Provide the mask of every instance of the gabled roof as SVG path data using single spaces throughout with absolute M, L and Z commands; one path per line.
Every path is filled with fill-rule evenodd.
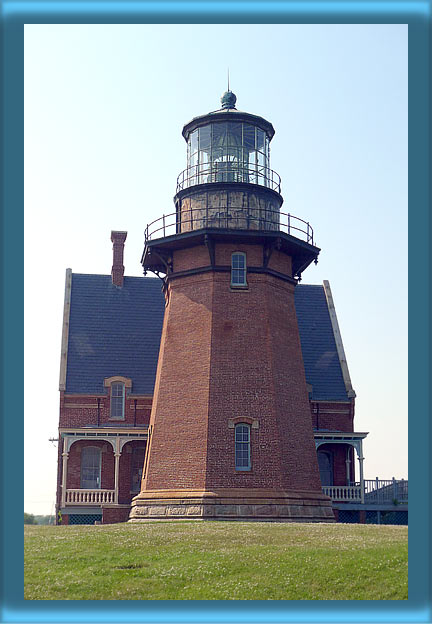
M 72 274 L 71 305 L 70 309 L 68 355 L 66 378 L 66 393 L 105 394 L 103 380 L 114 375 L 120 375 L 132 379 L 132 394 L 152 394 L 154 385 L 164 310 L 164 297 L 161 291 L 162 281 L 157 278 L 135 277 L 125 277 L 123 287 L 118 287 L 112 284 L 111 275 L 102 275 Z
M 348 397 L 337 349 L 326 297 L 323 285 L 298 285 L 295 290 L 295 302 L 303 357 L 307 382 L 312 385 L 312 400 L 347 401 Z
M 71 297 L 66 378 L 66 392 L 81 394 L 104 394 L 103 380 L 114 375 L 120 375 L 132 379 L 132 394 L 153 394 L 165 302 L 159 278 L 125 277 L 123 287 L 114 286 L 110 275 L 72 274 Z M 312 384 L 312 400 L 348 400 L 325 294 L 323 286 L 298 285 L 295 290 L 295 301 L 307 383 Z

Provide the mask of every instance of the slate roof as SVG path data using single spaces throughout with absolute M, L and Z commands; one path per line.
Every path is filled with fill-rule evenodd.
M 122 289 L 113 285 L 110 275 L 72 274 L 72 282 L 66 386 L 67 393 L 101 394 L 105 392 L 103 380 L 116 374 L 132 379 L 132 394 L 153 394 L 164 309 L 164 299 L 161 289 L 161 282 L 158 278 L 138 277 L 125 277 Z M 307 383 L 312 384 L 312 400 L 348 400 L 338 356 L 323 286 L 297 285 L 295 299 Z
M 325 294 L 323 286 L 317 285 L 298 285 L 295 290 L 295 302 L 303 357 L 307 382 L 312 385 L 312 400 L 348 400 L 347 392 L 343 378 Z
M 123 288 L 114 286 L 110 275 L 98 275 L 72 274 L 71 306 L 70 310 L 68 356 L 66 376 L 66 393 L 101 394 L 105 392 L 103 380 L 114 375 L 119 375 L 132 379 L 132 394 L 152 394 L 154 385 L 164 310 L 164 299 L 161 289 L 162 282 L 159 278 L 136 277 L 125 277 Z

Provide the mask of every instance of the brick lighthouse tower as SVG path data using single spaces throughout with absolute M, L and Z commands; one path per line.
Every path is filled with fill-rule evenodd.
M 273 125 L 261 117 L 236 110 L 236 96 L 230 90 L 221 97 L 222 109 L 193 119 L 182 128 L 187 145 L 187 168 L 178 178 L 174 213 L 148 225 L 142 262 L 144 269 L 163 277 L 166 305 L 141 492 L 132 502 L 131 521 L 162 518 L 246 519 L 298 521 L 334 521 L 330 499 L 322 494 L 294 302 L 294 290 L 300 275 L 319 254 L 308 222 L 281 212 L 280 177 L 270 169 L 269 145 L 274 133 Z

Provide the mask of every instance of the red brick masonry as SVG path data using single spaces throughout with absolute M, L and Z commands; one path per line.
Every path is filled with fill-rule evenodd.
M 165 515 L 257 517 L 259 505 L 264 516 L 285 519 L 333 519 L 330 501 L 322 495 L 294 303 L 294 284 L 264 273 L 247 275 L 248 289 L 235 290 L 230 288 L 230 272 L 207 272 L 193 275 L 170 278 L 168 286 L 168 303 L 165 314 L 150 427 L 150 443 L 147 472 L 140 495 L 132 503 L 131 519 L 150 515 L 160 517 Z M 234 421 L 251 422 L 251 446 L 252 466 L 250 471 L 235 471 Z M 261 245 L 217 245 L 216 264 L 227 264 L 234 250 L 247 251 L 248 263 L 259 265 L 263 253 Z M 193 249 L 181 252 L 181 269 L 196 264 L 198 258 L 208 265 L 208 257 Z M 279 270 L 290 270 L 291 262 L 277 258 Z M 297 514 L 288 509 L 290 504 L 303 509 Z M 174 267 L 179 265 L 174 254 Z

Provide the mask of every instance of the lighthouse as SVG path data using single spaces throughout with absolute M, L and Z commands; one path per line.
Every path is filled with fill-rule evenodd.
M 235 94 L 228 90 L 221 98 L 221 109 L 194 118 L 182 128 L 187 147 L 187 167 L 178 177 L 173 212 L 147 225 L 142 264 L 145 273 L 152 272 L 162 279 L 165 298 L 165 310 L 151 416 L 140 492 L 132 501 L 130 521 L 153 519 L 264 520 L 329 522 L 334 520 L 330 499 L 322 493 L 293 294 L 304 270 L 319 257 L 310 223 L 283 210 L 280 176 L 270 168 L 270 144 L 275 132 L 271 123 L 262 117 L 237 110 Z M 146 353 L 135 354 L 145 360 Z

